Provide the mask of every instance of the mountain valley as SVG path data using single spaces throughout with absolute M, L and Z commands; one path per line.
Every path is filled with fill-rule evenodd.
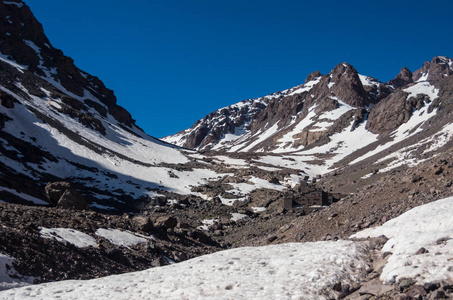
M 28 6 L 21 0 L 0 1 L 0 290 L 54 281 L 90 279 L 159 267 L 163 268 L 202 259 L 203 255 L 221 255 L 219 251 L 242 251 L 247 248 L 291 243 L 338 242 L 342 248 L 352 247 L 367 263 L 349 271 L 348 290 L 329 283 L 324 299 L 355 297 L 360 288 L 380 276 L 382 271 L 371 263 L 386 259 L 379 253 L 387 238 L 370 238 L 361 246 L 348 244 L 351 236 L 365 229 L 381 226 L 417 207 L 453 196 L 453 59 L 443 56 L 434 57 L 413 72 L 403 67 L 395 78 L 385 83 L 360 73 L 349 63 L 339 63 L 326 76 L 317 71 L 309 74 L 303 84 L 256 99 L 249 99 L 212 112 L 189 128 L 159 140 L 144 132 L 126 109 L 118 105 L 114 92 L 106 87 L 100 79 L 77 68 L 73 60 L 54 48 Z M 365 299 L 389 299 L 407 292 L 412 285 L 401 288 L 401 276 L 386 290 Z M 426 288 L 427 294 L 441 293 L 450 294 L 451 277 L 435 288 Z M 444 243 L 448 245 L 453 228 L 449 228 Z

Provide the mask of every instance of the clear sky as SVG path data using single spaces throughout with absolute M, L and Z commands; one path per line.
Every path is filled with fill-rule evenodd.
M 261 0 L 125 0 L 25 0 L 44 27 L 45 32 L 53 45 L 75 60 L 75 64 L 81 69 L 100 78 L 117 96 L 119 104 L 126 108 L 148 134 L 159 137 L 168 135 L 189 127 L 196 121 L 214 110 L 246 99 L 259 97 L 303 83 L 307 75 L 317 69 L 324 75 L 341 62 L 349 62 L 362 74 L 374 77 L 385 82 L 395 77 L 404 65 L 413 71 L 436 55 L 453 56 L 452 20 L 453 0 L 403 1 Z

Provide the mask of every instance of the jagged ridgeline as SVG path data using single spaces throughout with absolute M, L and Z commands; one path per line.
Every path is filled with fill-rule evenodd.
M 327 144 L 335 134 L 352 131 L 362 126 L 365 130 L 361 136 L 370 136 L 375 133 L 381 138 L 392 132 L 426 109 L 428 114 L 435 111 L 440 126 L 445 125 L 451 101 L 452 62 L 450 58 L 439 56 L 426 63 L 418 70 L 413 73 L 408 68 L 402 68 L 396 78 L 384 83 L 372 77 L 361 75 L 349 63 L 340 63 L 329 74 L 323 75 L 315 71 L 307 77 L 304 84 L 259 98 L 246 100 L 215 111 L 198 121 L 190 128 L 171 136 L 165 137 L 164 140 L 189 148 L 204 150 L 225 150 L 231 152 L 259 152 L 283 153 L 298 151 Z

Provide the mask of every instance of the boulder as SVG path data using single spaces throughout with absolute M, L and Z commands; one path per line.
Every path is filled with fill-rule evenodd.
M 87 202 L 83 196 L 74 188 L 70 182 L 55 182 L 51 183 L 48 183 L 45 188 L 46 195 L 50 203 L 60 208 L 83 210 L 88 208 Z
M 427 295 L 427 293 L 423 287 L 424 286 L 418 285 L 413 285 L 406 293 L 406 294 L 414 299 L 423 299 L 421 298 Z
M 158 217 L 155 221 L 155 226 L 167 229 L 174 228 L 177 226 L 178 222 L 177 218 L 172 216 L 160 216 L 162 217 Z
M 71 188 L 67 190 L 66 190 L 60 198 L 57 204 L 57 207 L 61 208 L 70 209 L 83 210 L 89 208 L 85 199 L 76 189 L 72 188 Z
M 132 223 L 135 229 L 141 231 L 145 232 L 149 232 L 152 230 L 153 226 L 152 220 L 148 217 L 142 216 L 136 216 L 132 219 Z
M 45 189 L 46 195 L 51 204 L 56 205 L 65 191 L 74 187 L 68 182 L 50 182 L 46 185 Z

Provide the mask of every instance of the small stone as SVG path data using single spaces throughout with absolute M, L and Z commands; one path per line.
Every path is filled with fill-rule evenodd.
M 425 254 L 425 253 L 429 253 L 429 251 L 423 247 L 419 249 L 416 253 L 416 255 Z
M 413 285 L 413 286 L 409 288 L 410 289 L 406 292 L 406 296 L 407 295 L 416 299 L 420 299 L 425 296 L 427 295 L 427 293 L 423 287 L 424 286 L 418 285 Z
M 134 226 L 136 230 L 144 231 L 145 232 L 150 232 L 153 227 L 153 225 L 151 220 L 149 217 L 139 216 L 135 216 L 132 220 L 133 226 Z
M 430 294 L 429 297 L 430 300 L 444 299 L 448 299 L 448 298 L 445 293 L 444 291 L 440 290 L 436 290 Z
M 269 235 L 267 239 L 269 243 L 271 243 L 277 239 L 277 236 L 273 235 L 270 236 Z
M 426 291 L 432 291 L 436 290 L 440 287 L 440 283 L 425 283 L 423 286 Z
M 400 291 L 404 291 L 415 284 L 416 284 L 416 281 L 414 279 L 410 278 L 403 278 L 399 280 L 398 286 Z
M 341 282 L 338 282 L 334 284 L 332 288 L 334 291 L 341 292 L 342 290 L 342 286 Z

